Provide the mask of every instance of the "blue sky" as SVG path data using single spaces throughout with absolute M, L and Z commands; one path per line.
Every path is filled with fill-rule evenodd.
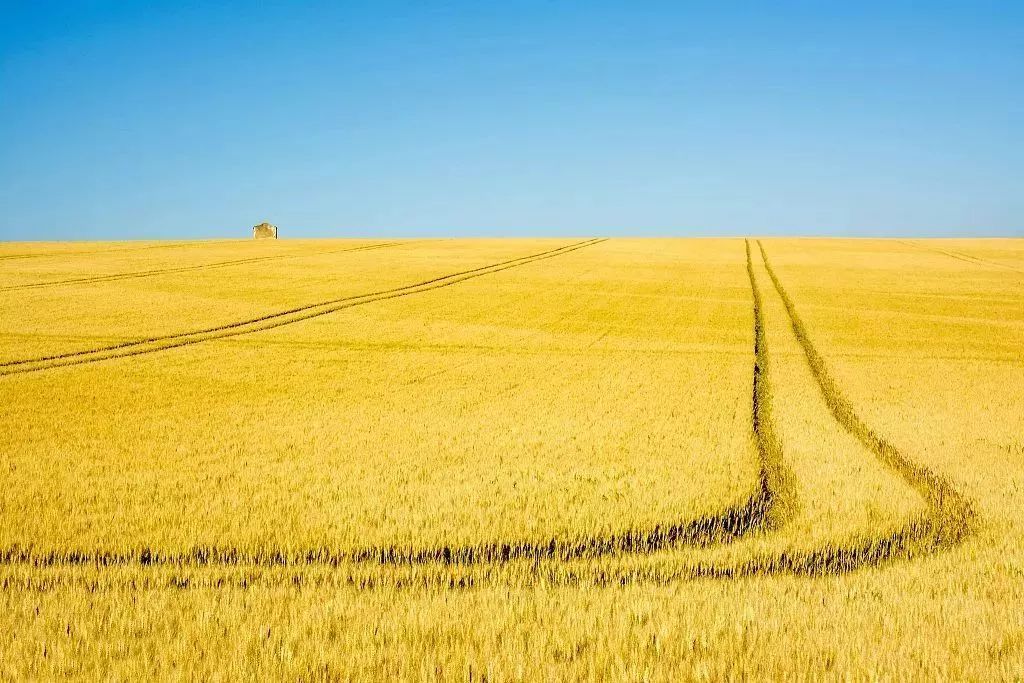
M 0 240 L 245 236 L 251 224 L 270 219 L 288 236 L 824 234 L 893 235 L 1024 235 L 1024 2 L 780 2 L 414 2 L 316 3 L 0 2 Z

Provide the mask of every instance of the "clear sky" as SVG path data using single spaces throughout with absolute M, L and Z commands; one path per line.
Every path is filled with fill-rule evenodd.
M 0 239 L 99 239 L 245 236 L 253 224 L 266 219 L 281 226 L 283 236 L 779 234 L 854 234 L 873 235 L 1024 234 L 1024 2 L 1010 2 L 457 2 L 271 3 L 0 1 Z

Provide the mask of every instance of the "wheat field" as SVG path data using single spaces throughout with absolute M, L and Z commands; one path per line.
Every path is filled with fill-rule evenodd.
M 543 680 L 901 679 L 1022 680 L 1024 674 L 1024 240 L 580 239 L 321 240 L 0 244 L 0 444 L 0 678 L 36 679 Z

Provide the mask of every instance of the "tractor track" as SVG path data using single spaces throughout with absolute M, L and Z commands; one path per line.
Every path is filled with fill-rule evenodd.
M 736 563 L 689 563 L 667 570 L 647 567 L 589 571 L 562 571 L 550 567 L 538 581 L 554 585 L 622 586 L 636 584 L 663 584 L 704 579 L 725 580 L 786 575 L 808 577 L 819 577 L 845 574 L 862 568 L 879 566 L 898 561 L 910 561 L 950 549 L 963 542 L 973 533 L 978 521 L 973 503 L 955 488 L 951 482 L 911 459 L 864 422 L 840 388 L 811 339 L 794 303 L 772 267 L 762 242 L 757 243 L 765 269 L 787 312 L 793 332 L 802 348 L 808 366 L 835 421 L 858 440 L 876 459 L 918 493 L 926 504 L 926 511 L 886 536 L 860 538 L 843 544 L 771 554 L 760 554 Z M 461 577 L 470 588 L 477 583 L 476 577 Z M 752 287 L 757 290 L 751 269 Z M 372 588 L 373 576 L 365 586 Z M 749 241 L 746 254 L 750 265 Z M 414 586 L 417 581 L 402 579 Z
M 294 551 L 273 548 L 250 553 L 232 547 L 201 546 L 186 552 L 167 552 L 147 547 L 126 552 L 104 551 L 39 551 L 28 545 L 12 545 L 0 551 L 0 566 L 25 566 L 35 568 L 85 567 L 104 568 L 129 567 L 229 567 L 233 568 L 379 566 L 396 568 L 429 565 L 442 567 L 496 565 L 525 561 L 533 562 L 587 560 L 627 554 L 649 554 L 677 547 L 704 547 L 731 542 L 749 534 L 780 529 L 795 513 L 798 503 L 792 475 L 783 463 L 781 445 L 775 430 L 772 413 L 767 354 L 760 294 L 756 288 L 752 289 L 754 344 L 751 399 L 751 428 L 759 466 L 757 479 L 748 498 L 718 513 L 657 525 L 648 529 L 629 529 L 606 535 L 538 540 L 501 540 L 470 545 L 415 548 L 395 546 L 384 546 L 347 550 L 320 547 Z M 748 274 L 754 281 L 748 246 Z M 572 247 L 580 248 L 597 242 L 589 241 Z
M 83 284 L 102 283 L 180 273 L 209 270 L 274 260 L 373 250 L 408 244 L 408 242 L 385 242 L 357 247 L 300 254 L 279 254 L 194 265 L 92 276 L 5 286 L 0 287 L 0 291 L 9 291 L 57 287 Z
M 927 246 L 914 242 L 903 240 L 898 240 L 902 243 L 921 249 L 946 256 L 967 263 L 974 265 L 992 266 L 1005 269 L 1019 273 L 1024 273 L 1024 271 L 1011 265 L 1002 263 L 952 250 L 947 250 L 936 247 Z
M 636 584 L 668 584 L 680 581 L 706 580 L 732 580 L 783 575 L 809 577 L 840 575 L 864 568 L 925 557 L 958 545 L 972 533 L 977 522 L 977 514 L 972 503 L 947 480 L 906 456 L 894 445 L 869 427 L 857 413 L 838 385 L 811 339 L 794 303 L 769 262 L 764 246 L 759 240 L 758 245 L 764 267 L 787 312 L 793 332 L 802 348 L 808 366 L 835 421 L 858 440 L 876 459 L 918 493 L 926 503 L 926 510 L 886 536 L 860 538 L 832 546 L 761 554 L 733 563 L 692 562 L 669 569 L 650 567 L 564 571 L 550 566 L 535 581 L 552 585 L 622 586 Z M 748 240 L 746 247 L 748 266 L 755 297 L 759 297 Z M 372 589 L 374 577 L 352 577 L 359 588 L 361 582 Z M 477 577 L 464 576 L 467 587 L 477 584 Z M 416 580 L 398 578 L 411 584 L 416 586 Z
M 377 301 L 392 299 L 446 287 L 468 280 L 572 252 L 605 241 L 601 238 L 587 240 L 538 253 L 429 279 L 416 283 L 384 290 L 317 302 L 245 320 L 186 332 L 157 336 L 79 351 L 4 362 L 0 364 L 0 376 L 20 374 L 146 354 L 275 328 L 318 317 L 341 310 Z
M 558 566 L 559 561 L 588 559 L 625 552 L 650 553 L 677 545 L 687 536 L 678 525 L 644 533 L 631 532 L 566 544 L 553 539 L 546 544 L 493 544 L 488 551 L 446 548 L 427 549 L 402 555 L 382 548 L 358 552 L 336 562 L 367 562 L 365 574 L 349 563 L 349 571 L 336 571 L 329 555 L 307 550 L 306 563 L 291 563 L 283 551 L 244 556 L 227 549 L 227 557 L 203 548 L 203 562 L 190 561 L 199 557 L 153 555 L 151 550 L 128 554 L 36 553 L 31 548 L 11 547 L 0 553 L 0 565 L 59 569 L 80 566 L 150 566 L 166 568 L 170 573 L 103 578 L 99 576 L 15 574 L 0 579 L 0 589 L 48 591 L 73 583 L 91 590 L 132 589 L 246 588 L 267 585 L 350 587 L 357 590 L 398 589 L 461 590 L 499 583 L 520 586 L 620 586 L 702 580 L 725 580 L 777 576 L 818 577 L 840 575 L 864 568 L 917 559 L 954 547 L 970 536 L 978 520 L 973 504 L 947 480 L 911 459 L 865 424 L 841 390 L 809 336 L 793 302 L 772 267 L 762 244 L 757 242 L 764 266 L 784 306 L 809 368 L 835 421 L 858 440 L 874 457 L 921 495 L 927 509 L 887 535 L 861 537 L 834 545 L 759 554 L 734 562 L 686 562 L 673 566 Z M 752 400 L 752 423 L 762 467 L 758 491 L 747 501 L 745 517 L 758 521 L 743 531 L 770 530 L 784 523 L 798 506 L 781 459 L 781 450 L 771 416 L 770 378 L 761 300 L 748 241 L 745 252 L 754 302 L 755 348 Z M 237 568 L 237 572 L 227 575 L 180 574 L 191 566 Z M 291 567 L 297 571 L 327 565 L 327 572 L 269 574 L 259 570 L 266 566 Z M 697 520 L 698 528 L 735 529 L 736 521 L 712 522 Z M 504 568 L 515 560 L 534 561 L 532 568 L 521 565 L 510 575 Z M 442 565 L 441 571 L 429 571 L 417 563 Z M 737 519 L 734 507 L 722 519 Z
M 927 526 L 938 536 L 934 540 L 938 546 L 956 544 L 969 534 L 976 515 L 972 504 L 946 479 L 933 472 L 925 466 L 912 460 L 863 421 L 843 392 L 811 340 L 806 327 L 799 315 L 794 303 L 771 266 L 763 244 L 757 241 L 765 268 L 789 316 L 793 331 L 804 352 L 807 363 L 836 422 L 861 442 L 876 458 L 918 492 L 928 505 L 931 521 Z
M 153 249 L 174 248 L 180 248 L 237 242 L 244 240 L 204 240 L 175 242 L 141 246 L 98 250 L 54 252 L 42 252 L 18 254 L 8 254 L 0 255 L 0 260 L 9 260 L 35 258 L 44 258 L 48 257 L 59 258 L 66 256 L 76 256 L 118 253 L 141 251 Z
M 862 420 L 837 384 L 809 336 L 793 302 L 771 266 L 762 243 L 757 242 L 765 268 L 787 312 L 794 333 L 803 351 L 809 368 L 834 419 L 882 463 L 922 497 L 927 509 L 887 535 L 860 538 L 834 545 L 775 553 L 761 553 L 737 562 L 691 562 L 672 567 L 603 567 L 563 568 L 549 564 L 523 576 L 511 579 L 523 585 L 573 586 L 624 586 L 636 584 L 670 584 L 681 581 L 728 580 L 776 576 L 820 577 L 841 575 L 864 568 L 918 559 L 955 547 L 970 536 L 979 520 L 973 504 L 947 480 L 912 460 Z M 310 582 L 353 587 L 358 590 L 420 588 L 469 589 L 509 578 L 492 571 L 478 574 L 373 576 L 351 573 L 344 577 L 312 576 Z M 211 578 L 210 585 L 223 584 L 246 587 L 264 579 L 252 574 L 243 576 Z M 169 588 L 189 588 L 195 579 L 181 576 L 157 580 L 156 584 Z M 753 270 L 749 241 L 746 246 L 748 269 L 757 308 L 761 299 Z M 304 586 L 305 577 L 293 575 L 288 579 L 292 585 Z M 195 585 L 204 584 L 200 576 Z

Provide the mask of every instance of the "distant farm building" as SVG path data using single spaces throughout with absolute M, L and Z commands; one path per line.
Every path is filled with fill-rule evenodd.
M 264 222 L 253 227 L 253 238 L 256 239 L 270 238 L 275 239 L 278 237 L 278 230 L 277 226 Z

